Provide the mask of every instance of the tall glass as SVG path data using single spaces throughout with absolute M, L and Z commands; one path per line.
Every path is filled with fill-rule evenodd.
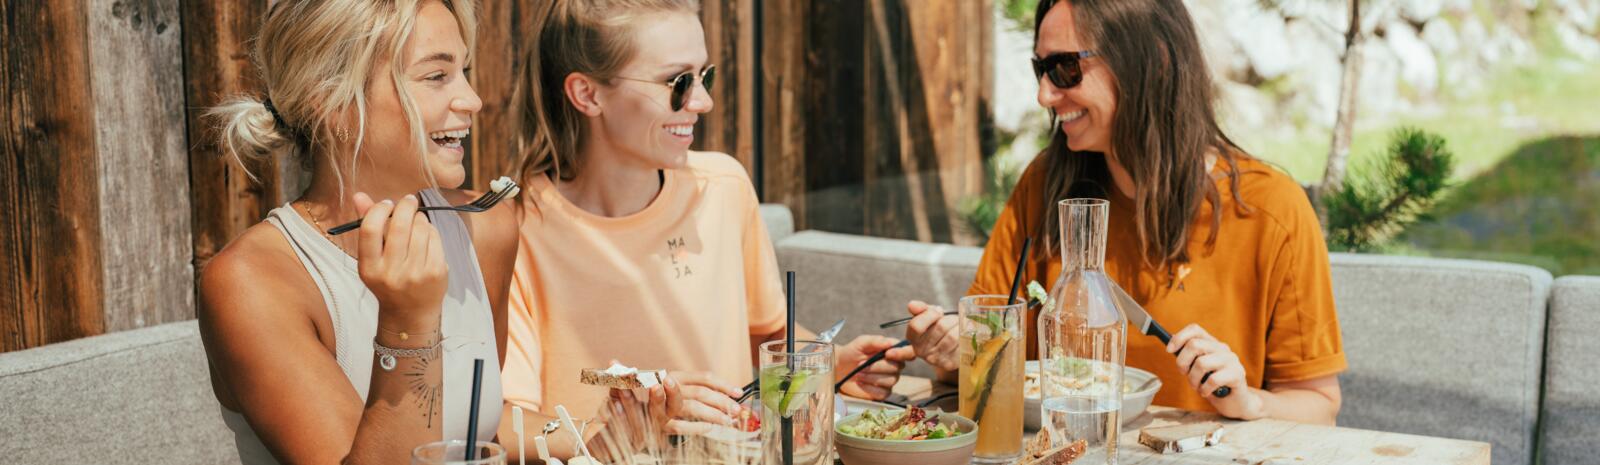
M 1008 301 L 1009 297 L 1002 295 L 975 295 L 962 298 L 958 307 L 961 322 L 959 352 L 959 408 L 961 415 L 976 421 L 979 426 L 974 458 L 975 463 L 1010 463 L 1023 452 L 1024 398 L 1023 392 L 1026 336 L 1022 324 L 1026 301 L 1022 299 Z
M 470 461 L 464 460 L 467 449 L 466 441 L 460 440 L 450 440 L 431 443 L 419 446 L 413 450 L 411 464 L 416 465 L 506 465 L 506 454 L 502 447 L 492 442 L 480 441 L 476 442 L 478 449 L 475 460 Z
M 1086 453 L 1076 462 L 1116 464 L 1127 322 L 1115 293 L 1121 292 L 1103 271 L 1109 201 L 1098 199 L 1067 199 L 1059 202 L 1061 237 L 1062 271 L 1039 317 L 1039 333 L 1042 399 L 1042 425 L 1057 448 L 1080 441 L 1086 443 Z
M 763 407 L 761 415 L 761 434 L 764 462 L 770 464 L 793 465 L 832 465 L 834 392 L 832 388 L 834 357 L 832 344 L 813 341 L 795 341 L 794 352 L 788 352 L 784 341 L 771 341 L 760 346 L 760 394 Z M 789 452 L 790 461 L 785 459 L 785 452 Z

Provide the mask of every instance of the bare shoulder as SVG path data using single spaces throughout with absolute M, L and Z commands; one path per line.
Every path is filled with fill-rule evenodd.
M 517 206 L 521 204 L 513 198 L 503 200 L 488 211 L 481 213 L 464 213 L 459 215 L 467 225 L 472 235 L 474 246 L 496 254 L 504 253 L 509 254 L 515 251 L 520 221 Z M 481 196 L 481 192 L 465 189 L 441 189 L 440 193 L 451 205 L 459 205 L 471 202 Z
M 210 260 L 201 271 L 199 284 L 201 297 L 204 302 L 199 316 L 203 319 L 232 318 L 262 319 L 303 318 L 306 312 L 285 312 L 286 307 L 304 309 L 309 305 L 321 303 L 320 293 L 286 240 L 273 226 L 263 222 L 249 228 Z M 268 301 L 272 305 L 255 305 Z

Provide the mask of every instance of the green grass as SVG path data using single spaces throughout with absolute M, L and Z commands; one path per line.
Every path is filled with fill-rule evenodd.
M 1423 220 L 1381 249 L 1384 253 L 1465 258 L 1527 264 L 1546 269 L 1555 275 L 1572 274 L 1600 275 L 1600 80 L 1600 63 L 1575 61 L 1563 53 L 1550 53 L 1532 65 L 1508 68 L 1494 75 L 1480 94 L 1441 102 L 1442 112 L 1432 116 L 1399 116 L 1378 123 L 1358 112 L 1358 128 L 1352 143 L 1350 166 L 1359 166 L 1381 155 L 1395 127 L 1410 126 L 1442 135 L 1456 154 L 1457 168 L 1440 204 Z M 1331 135 L 1327 130 L 1317 130 L 1276 137 L 1237 133 L 1236 137 L 1247 150 L 1280 167 L 1302 183 L 1315 183 L 1322 178 Z M 1541 43 L 1541 50 L 1553 50 Z
M 1486 92 L 1466 99 L 1441 103 L 1445 110 L 1436 116 L 1402 116 L 1375 124 L 1357 112 L 1358 128 L 1352 142 L 1351 166 L 1380 155 L 1394 129 L 1404 126 L 1416 127 L 1445 137 L 1457 154 L 1458 168 L 1454 179 L 1464 181 L 1488 169 L 1526 143 L 1555 135 L 1600 133 L 1600 110 L 1594 102 L 1600 101 L 1600 85 L 1593 78 L 1600 74 L 1600 63 L 1580 63 L 1576 69 L 1565 69 L 1552 58 L 1535 65 L 1506 70 L 1491 81 Z M 1303 184 L 1321 181 L 1332 134 L 1328 130 L 1298 131 L 1286 137 L 1257 136 L 1244 131 L 1233 135 L 1246 150 L 1282 168 Z M 1504 109 L 1508 105 L 1515 110 L 1514 122 L 1506 119 Z M 1508 122 L 1527 127 L 1507 126 Z
M 1413 227 L 1404 234 L 1399 252 L 1523 263 L 1544 268 L 1555 274 L 1600 274 L 1600 204 L 1600 137 L 1599 133 L 1587 136 L 1561 136 L 1535 141 L 1518 148 L 1500 163 L 1458 188 L 1451 197 L 1433 211 L 1433 220 Z

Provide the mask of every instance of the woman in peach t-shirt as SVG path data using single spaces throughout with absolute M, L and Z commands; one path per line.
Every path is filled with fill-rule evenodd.
M 528 146 L 518 163 L 524 186 L 522 240 L 510 296 L 508 347 L 503 377 L 507 403 L 547 414 L 561 404 L 578 416 L 597 412 L 607 392 L 578 382 L 581 369 L 607 366 L 611 360 L 639 368 L 669 370 L 671 381 L 651 395 L 681 398 L 681 419 L 667 428 L 692 426 L 691 421 L 732 424 L 741 385 L 752 379 L 755 347 L 785 333 L 784 298 L 773 248 L 758 212 L 758 200 L 743 166 L 725 154 L 690 151 L 696 120 L 714 106 L 707 92 L 718 70 L 709 64 L 696 2 L 684 0 L 556 0 L 540 6 L 527 62 L 533 65 L 517 82 L 522 99 L 513 104 L 521 114 Z M 853 379 L 844 393 L 880 399 L 896 381 L 903 363 L 915 356 L 904 347 Z M 880 336 L 864 336 L 836 349 L 839 376 L 897 340 Z M 571 443 L 554 447 L 564 456 Z M 503 424 L 502 437 L 512 436 Z
M 1318 220 L 1302 190 L 1293 180 L 1239 150 L 1219 129 L 1212 107 L 1213 92 L 1192 22 L 1182 2 L 1147 0 L 1096 2 L 1042 0 L 1036 12 L 1035 61 L 1039 103 L 1055 114 L 1052 142 L 1026 170 L 996 224 L 969 294 L 1005 294 L 1024 238 L 1034 239 L 1023 278 L 1050 286 L 1060 274 L 1056 201 L 1071 197 L 1101 197 L 1111 201 L 1104 270 L 1174 335 L 1168 346 L 1129 327 L 1126 364 L 1155 373 L 1164 383 L 1154 403 L 1245 419 L 1266 417 L 1333 424 L 1342 399 L 1336 375 L 1346 367 L 1331 289 L 1329 263 Z M 906 330 L 917 351 L 943 373 L 954 369 L 954 321 L 915 301 L 908 310 L 916 316 Z M 1221 398 L 1211 394 L 1226 385 L 1232 394 Z

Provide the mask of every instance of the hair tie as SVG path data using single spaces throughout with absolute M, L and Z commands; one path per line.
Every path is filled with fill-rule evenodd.
M 262 103 L 267 111 L 270 113 L 274 120 L 276 125 L 285 132 L 293 132 L 292 129 L 278 111 L 269 98 L 262 100 Z

